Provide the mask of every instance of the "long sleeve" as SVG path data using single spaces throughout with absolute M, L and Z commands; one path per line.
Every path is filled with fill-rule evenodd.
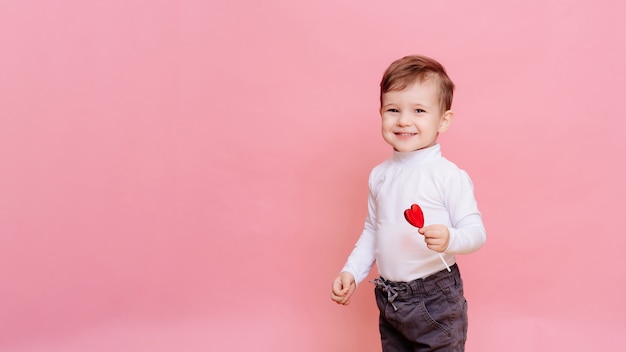
M 364 280 L 368 275 L 375 261 L 376 235 L 376 213 L 375 209 L 376 205 L 375 198 L 370 185 L 370 189 L 368 199 L 368 213 L 365 222 L 364 229 L 359 238 L 347 261 L 342 270 L 349 272 L 354 276 L 357 284 Z
M 457 170 L 459 171 L 451 175 L 446 184 L 445 191 L 445 197 L 446 207 L 449 213 L 451 223 L 450 234 L 450 242 L 448 248 L 445 252 L 452 254 L 467 254 L 475 251 L 482 247 L 486 240 L 486 231 L 483 224 L 481 214 L 478 209 L 474 194 L 473 186 L 470 178 L 464 170 Z

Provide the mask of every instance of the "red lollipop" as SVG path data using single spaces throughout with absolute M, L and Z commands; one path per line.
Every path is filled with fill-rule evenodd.
M 416 204 L 412 204 L 410 208 L 404 211 L 404 216 L 407 221 L 412 225 L 418 228 L 422 228 L 424 225 L 424 217 L 422 209 Z M 438 254 L 441 260 L 446 267 L 449 272 L 452 271 L 440 252 Z
M 422 228 L 424 225 L 424 216 L 421 208 L 416 204 L 412 204 L 410 208 L 405 210 L 404 213 L 405 219 L 412 225 L 418 228 Z

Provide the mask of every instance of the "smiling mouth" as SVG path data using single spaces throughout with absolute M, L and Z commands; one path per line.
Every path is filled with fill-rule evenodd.
M 403 132 L 405 133 L 397 132 L 393 134 L 397 135 L 395 136 L 405 137 L 409 137 L 417 135 L 417 133 L 411 133 Z

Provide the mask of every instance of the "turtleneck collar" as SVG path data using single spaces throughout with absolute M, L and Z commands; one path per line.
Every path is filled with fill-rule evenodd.
M 441 149 L 438 143 L 430 147 L 409 152 L 405 152 L 393 151 L 392 161 L 397 164 L 409 166 L 413 166 L 441 157 Z

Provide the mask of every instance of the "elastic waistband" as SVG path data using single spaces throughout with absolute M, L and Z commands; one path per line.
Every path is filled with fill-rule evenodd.
M 456 263 L 450 267 L 450 272 L 446 269 L 424 278 L 415 280 L 408 282 L 399 282 L 389 281 L 381 277 L 370 282 L 375 284 L 377 289 L 380 289 L 387 293 L 389 301 L 392 302 L 395 300 L 405 300 L 417 296 L 424 296 L 434 294 L 443 291 L 449 291 L 461 282 L 460 272 Z

